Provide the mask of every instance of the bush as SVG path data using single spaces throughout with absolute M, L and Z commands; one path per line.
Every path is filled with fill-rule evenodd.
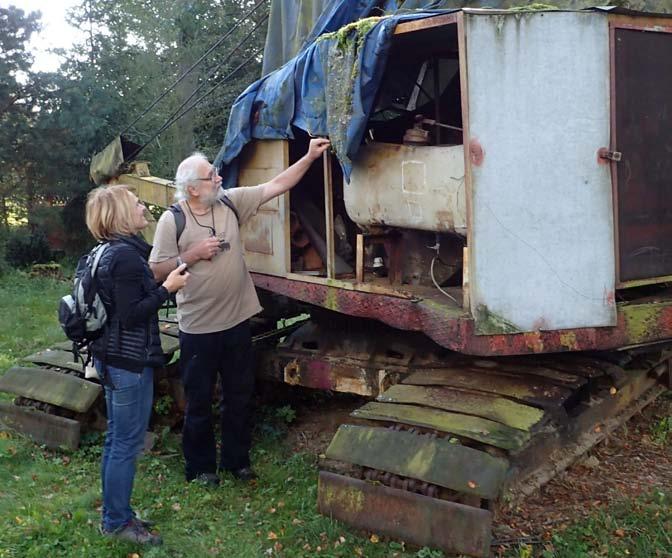
M 5 259 L 8 264 L 14 267 L 21 268 L 25 268 L 37 263 L 48 263 L 52 258 L 52 254 L 45 233 L 40 229 L 31 230 L 23 228 L 9 233 L 5 245 Z

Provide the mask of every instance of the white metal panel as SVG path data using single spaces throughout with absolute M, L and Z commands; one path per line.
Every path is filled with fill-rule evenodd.
M 468 83 L 468 132 L 471 146 L 481 146 L 483 158 L 471 157 L 470 258 L 471 309 L 481 333 L 496 331 L 529 331 L 616 325 L 614 297 L 615 277 L 612 189 L 608 165 L 598 164 L 597 149 L 609 145 L 609 42 L 607 18 L 599 13 L 550 12 L 503 15 L 465 15 Z
M 466 204 L 464 174 L 464 146 L 415 146 L 381 143 L 372 143 L 361 147 L 354 164 L 350 184 L 344 184 L 344 201 L 349 218 L 361 225 L 387 225 L 433 231 L 454 232 L 466 235 Z

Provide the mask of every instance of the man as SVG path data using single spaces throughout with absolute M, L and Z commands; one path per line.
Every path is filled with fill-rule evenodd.
M 183 446 L 187 481 L 198 478 L 210 484 L 219 484 L 218 471 L 229 471 L 242 481 L 257 478 L 250 466 L 249 453 L 251 442 L 251 403 L 254 387 L 249 319 L 262 310 L 250 275 L 243 259 L 239 227 L 255 214 L 260 205 L 293 188 L 329 146 L 329 140 L 311 139 L 308 151 L 302 158 L 270 181 L 258 186 L 221 190 L 221 177 L 204 156 L 197 153 L 184 160 L 178 167 L 175 180 L 179 202 L 185 221 L 184 231 L 177 237 L 175 212 L 166 211 L 159 220 L 149 261 L 156 279 L 160 281 L 179 265 L 187 264 L 191 280 L 177 295 L 182 375 L 187 402 L 183 431 Z M 218 468 L 211 412 L 211 403 L 218 373 L 221 383 L 221 454 Z M 220 200 L 225 193 L 235 209 Z

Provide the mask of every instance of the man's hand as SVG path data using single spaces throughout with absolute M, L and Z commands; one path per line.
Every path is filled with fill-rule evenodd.
M 313 138 L 310 142 L 307 154 L 305 155 L 312 161 L 318 159 L 331 145 L 330 141 L 326 138 Z
M 199 260 L 209 260 L 220 252 L 219 241 L 216 237 L 213 236 L 201 241 L 192 247 L 189 251 L 189 253 Z

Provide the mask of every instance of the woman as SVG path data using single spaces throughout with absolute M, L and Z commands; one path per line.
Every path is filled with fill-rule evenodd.
M 108 242 L 109 246 L 101 257 L 96 274 L 99 294 L 108 311 L 107 332 L 92 344 L 91 349 L 97 371 L 104 384 L 108 421 L 101 470 L 103 499 L 101 532 L 105 535 L 144 544 L 161 544 L 161 538 L 148 530 L 149 524 L 137 518 L 130 505 L 136 459 L 143 447 L 153 402 L 153 368 L 165 365 L 160 343 L 157 312 L 169 295 L 183 287 L 189 276 L 183 265 L 171 272 L 161 286 L 157 285 L 147 263 L 151 247 L 137 234 L 149 224 L 145 216 L 146 208 L 126 186 L 117 185 L 93 190 L 89 195 L 86 208 L 86 225 L 98 242 Z

